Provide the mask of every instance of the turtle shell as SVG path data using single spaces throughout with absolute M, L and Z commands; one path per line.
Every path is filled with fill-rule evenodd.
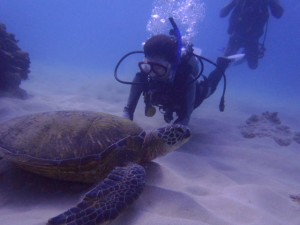
M 131 136 L 137 136 L 143 131 L 136 123 L 116 116 L 100 112 L 78 111 L 56 111 L 52 112 L 39 113 L 20 117 L 2 123 L 0 129 L 0 156 L 9 160 L 27 170 L 40 174 L 59 179 L 90 182 L 96 180 L 102 164 L 110 165 L 104 157 L 104 151 L 107 156 L 107 149 L 123 138 Z

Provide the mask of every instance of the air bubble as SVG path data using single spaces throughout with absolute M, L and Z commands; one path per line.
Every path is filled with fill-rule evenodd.
M 162 34 L 168 34 L 170 29 L 172 28 L 169 23 L 167 23 L 169 17 L 173 17 L 175 21 L 181 32 L 183 40 L 190 43 L 195 36 L 200 25 L 199 23 L 204 19 L 206 10 L 205 5 L 202 1 L 198 0 L 155 0 L 153 4 L 152 12 L 149 20 L 147 26 L 147 30 L 151 35 Z

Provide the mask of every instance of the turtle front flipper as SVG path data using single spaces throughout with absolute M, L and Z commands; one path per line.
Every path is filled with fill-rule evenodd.
M 91 224 L 100 224 L 106 221 L 114 219 L 130 204 L 139 197 L 145 185 L 145 171 L 142 166 L 135 164 L 131 164 L 126 167 L 116 167 L 107 177 L 84 196 L 83 200 L 74 207 L 59 215 L 49 220 L 47 224 L 50 225 L 73 225 L 80 224 L 84 225 Z

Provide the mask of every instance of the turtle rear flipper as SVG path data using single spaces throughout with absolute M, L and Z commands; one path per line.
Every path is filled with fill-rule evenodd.
M 143 167 L 137 164 L 131 164 L 126 167 L 116 167 L 107 177 L 84 196 L 83 200 L 74 207 L 59 215 L 49 220 L 47 224 L 52 225 L 87 224 L 100 224 L 106 221 L 116 218 L 121 212 L 123 210 L 135 200 L 139 197 L 145 185 L 145 171 Z

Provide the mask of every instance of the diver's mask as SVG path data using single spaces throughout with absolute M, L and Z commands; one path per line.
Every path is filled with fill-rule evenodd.
M 141 72 L 145 74 L 151 79 L 163 81 L 168 81 L 170 78 L 170 74 L 171 64 L 167 62 L 163 61 L 155 62 L 156 61 L 145 60 L 147 61 L 139 62 L 138 64 L 141 71 Z

